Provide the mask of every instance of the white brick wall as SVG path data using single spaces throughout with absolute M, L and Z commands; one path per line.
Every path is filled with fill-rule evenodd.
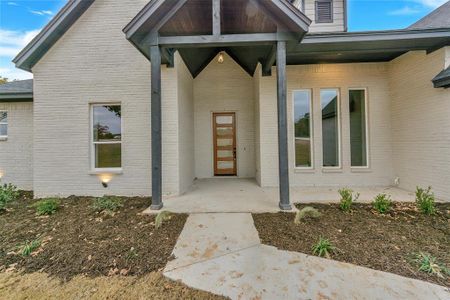
M 11 103 L 0 103 L 0 111 L 7 111 L 8 115 L 8 136 L 7 140 L 0 140 L 0 171 L 3 175 L 0 183 L 12 183 L 24 190 L 33 190 L 32 171 L 33 128 L 33 103 L 21 103 L 13 102 Z
M 192 184 L 195 177 L 195 161 L 194 126 L 194 104 L 193 83 L 193 79 L 191 75 L 180 56 L 177 53 L 175 58 L 176 62 L 176 67 L 178 72 L 177 76 L 178 88 L 178 103 L 179 109 L 178 113 L 179 123 L 179 193 L 185 192 Z
M 125 38 L 122 29 L 140 10 L 149 1 L 145 0 L 97 0 L 72 27 L 50 50 L 33 69 L 35 80 L 34 125 L 34 168 L 33 175 L 35 195 L 38 197 L 56 195 L 65 196 L 73 194 L 82 195 L 99 195 L 106 194 L 129 195 L 151 195 L 151 157 L 150 94 L 150 65 L 146 58 L 133 47 Z M 123 174 L 113 177 L 108 189 L 103 189 L 96 175 L 90 175 L 90 141 L 89 104 L 94 102 L 118 102 L 122 103 L 123 125 Z M 178 159 L 178 125 L 173 116 L 173 103 L 176 103 L 176 84 L 174 80 L 175 69 L 163 69 L 163 87 L 164 177 L 163 188 L 165 192 L 178 192 L 178 176 L 173 175 Z
M 254 111 L 253 78 L 248 75 L 240 66 L 235 63 L 231 57 L 225 54 L 225 63 L 219 64 L 216 57 L 194 80 L 194 108 L 195 130 L 195 149 L 196 177 L 201 178 L 208 178 L 213 176 L 213 144 L 212 121 L 212 112 L 236 112 L 237 134 L 237 169 L 239 177 L 255 177 L 254 118 Z
M 392 156 L 390 127 L 391 121 L 389 109 L 390 107 L 387 65 L 382 63 L 363 64 L 339 64 L 299 66 L 287 66 L 287 73 L 289 141 L 290 175 L 290 182 L 292 186 L 348 186 L 388 185 L 393 183 L 394 175 L 392 164 Z M 259 77 L 260 85 L 259 90 L 260 128 L 259 135 L 261 143 L 261 186 L 278 186 L 278 153 L 276 91 L 276 71 L 273 67 L 273 77 Z M 320 96 L 320 88 L 339 88 L 341 97 L 342 169 L 335 172 L 327 172 L 322 169 L 322 142 Z M 352 170 L 350 166 L 350 147 L 348 101 L 348 88 L 368 88 L 369 135 L 370 151 L 370 169 L 363 171 Z M 296 89 L 312 89 L 313 103 L 314 165 L 314 170 L 302 171 L 294 170 L 294 143 L 293 104 L 292 91 Z
M 416 186 L 432 186 L 438 198 L 450 201 L 450 89 L 434 89 L 431 79 L 445 67 L 445 53 L 450 47 L 446 49 L 442 49 L 427 55 L 424 51 L 411 52 L 402 56 L 391 62 L 390 67 L 391 110 L 392 114 L 392 129 L 395 175 L 400 177 L 400 186 L 409 190 L 414 190 Z

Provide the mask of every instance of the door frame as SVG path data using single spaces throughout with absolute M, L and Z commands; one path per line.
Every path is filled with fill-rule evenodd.
M 230 177 L 237 176 L 237 166 L 238 162 L 237 151 L 237 126 L 236 115 L 237 115 L 235 111 L 229 111 L 225 112 L 212 112 L 212 119 L 213 141 L 213 177 Z M 217 161 L 218 163 L 217 150 L 217 130 L 216 116 L 223 116 L 233 116 L 233 159 L 234 157 L 233 174 L 218 174 Z

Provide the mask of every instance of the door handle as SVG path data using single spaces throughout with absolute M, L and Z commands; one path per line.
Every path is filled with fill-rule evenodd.
M 233 157 L 235 161 L 236 159 L 236 148 L 234 148 L 233 151 Z

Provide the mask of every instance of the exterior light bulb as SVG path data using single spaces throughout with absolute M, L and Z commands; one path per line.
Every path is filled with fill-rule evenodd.
M 221 64 L 224 62 L 224 56 L 222 52 L 220 52 L 218 58 L 218 63 Z
M 108 174 L 103 174 L 100 176 L 100 180 L 103 187 L 106 188 L 108 187 L 108 183 L 111 181 L 112 177 L 112 175 Z

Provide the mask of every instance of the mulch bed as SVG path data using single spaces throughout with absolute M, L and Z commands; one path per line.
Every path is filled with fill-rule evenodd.
M 95 212 L 92 207 L 93 198 L 85 197 L 71 197 L 61 200 L 61 206 L 54 215 L 43 217 L 37 216 L 34 209 L 29 206 L 35 202 L 30 193 L 24 193 L 18 201 L 9 205 L 8 211 L 0 213 L 0 272 L 10 269 L 20 270 L 26 273 L 43 272 L 64 280 L 69 280 L 78 275 L 85 275 L 91 277 L 106 275 L 141 275 L 160 270 L 165 266 L 170 257 L 176 241 L 184 226 L 187 216 L 183 214 L 174 214 L 170 220 L 165 222 L 161 228 L 155 229 L 154 223 L 155 217 L 140 214 L 151 202 L 149 198 L 124 198 L 124 205 L 114 216 Z M 19 252 L 19 246 L 36 239 L 42 240 L 42 246 L 30 256 L 22 257 Z
M 351 213 L 342 212 L 336 204 L 307 204 L 319 210 L 323 214 L 317 219 L 310 218 L 302 220 L 300 224 L 294 224 L 294 214 L 290 213 L 262 214 L 254 214 L 253 218 L 262 243 L 271 245 L 283 250 L 302 252 L 308 254 L 312 254 L 311 248 L 321 237 L 329 239 L 338 250 L 332 254 L 332 259 L 393 273 L 450 287 L 450 277 L 442 278 L 418 271 L 418 267 L 413 260 L 414 254 L 420 252 L 428 253 L 436 257 L 439 262 L 450 268 L 450 203 L 442 204 L 437 204 L 438 214 L 431 216 L 427 216 L 418 212 L 412 203 L 395 203 L 393 211 L 381 216 L 367 204 L 355 204 Z M 299 210 L 306 205 L 298 205 Z

